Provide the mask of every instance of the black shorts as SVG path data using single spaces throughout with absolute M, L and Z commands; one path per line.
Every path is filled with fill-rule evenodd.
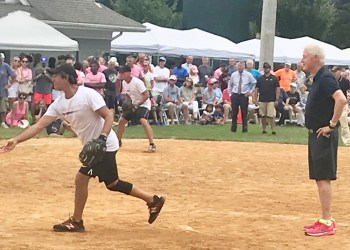
M 309 133 L 308 144 L 309 174 L 309 178 L 315 180 L 336 180 L 337 168 L 337 160 L 338 138 L 338 129 L 334 129 L 330 134 L 330 137 L 321 136 L 317 139 L 317 133 L 313 132 Z
M 130 113 L 126 116 L 125 117 L 123 113 L 122 116 L 122 117 L 128 121 L 130 121 L 136 119 L 138 122 L 141 118 L 145 118 L 147 121 L 149 114 L 149 109 L 145 107 L 140 107 L 134 112 Z
M 79 171 L 81 173 L 95 178 L 97 175 L 99 178 L 99 182 L 104 182 L 106 186 L 107 186 L 117 180 L 118 180 L 118 173 L 116 159 L 116 155 L 117 151 L 113 151 L 115 152 L 106 152 L 103 157 L 103 160 L 90 168 L 82 166 Z
M 110 90 L 105 92 L 105 99 L 104 97 L 106 104 L 106 105 L 109 109 L 113 109 L 115 108 L 116 98 L 116 94 L 114 93 Z

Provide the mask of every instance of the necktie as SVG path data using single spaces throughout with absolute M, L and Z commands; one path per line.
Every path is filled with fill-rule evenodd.
M 238 87 L 238 94 L 241 94 L 242 88 L 242 72 L 240 72 L 240 77 Z

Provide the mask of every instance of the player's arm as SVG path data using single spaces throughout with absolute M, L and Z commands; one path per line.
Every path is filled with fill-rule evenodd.
M 101 134 L 107 137 L 109 134 L 111 130 L 113 123 L 113 113 L 106 107 L 108 106 L 104 106 L 99 109 L 95 111 L 98 115 L 99 115 L 104 119 L 104 123 L 103 128 Z
M 9 140 L 8 140 L 6 145 L 0 147 L 0 153 L 3 153 L 8 152 L 14 149 L 17 144 L 25 141 L 33 137 L 39 133 L 56 119 L 56 118 L 57 117 L 44 115 L 37 123 L 32 126 L 31 126 L 23 132 L 17 136 Z

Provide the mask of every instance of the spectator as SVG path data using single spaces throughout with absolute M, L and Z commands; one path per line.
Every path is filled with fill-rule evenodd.
M 192 66 L 193 62 L 193 56 L 187 56 L 186 58 L 186 62 L 181 65 L 183 68 L 187 70 L 188 74 L 190 74 L 190 67 Z
M 9 107 L 12 107 L 14 102 L 17 100 L 19 91 L 19 82 L 21 81 L 22 77 L 20 66 L 20 59 L 18 56 L 14 56 L 16 57 L 13 57 L 11 65 L 12 70 L 15 72 L 16 76 L 15 80 L 11 83 L 9 83 L 8 93 L 8 97 Z
M 280 115 L 280 118 L 276 125 L 280 126 L 284 126 L 285 120 L 288 118 L 289 114 L 289 98 L 287 94 L 282 87 L 281 89 L 280 87 L 280 93 L 277 108 L 276 106 L 276 111 L 278 111 Z
M 299 105 L 302 109 L 303 113 L 305 113 L 305 109 L 306 105 L 309 92 L 308 93 L 307 88 L 305 84 L 302 84 L 300 87 L 300 105 Z
M 295 90 L 297 90 L 297 86 L 296 83 L 292 82 L 290 86 L 290 91 L 288 91 L 286 92 L 289 98 L 289 107 L 288 105 L 289 111 L 289 120 L 292 121 L 292 118 L 293 112 L 296 114 L 297 118 L 297 125 L 300 126 L 304 127 L 305 120 L 304 115 L 300 106 L 300 94 Z
M 229 74 L 229 70 L 228 68 L 224 68 L 221 75 L 220 76 L 218 80 L 219 81 L 219 85 L 222 91 L 225 89 L 227 89 L 231 74 Z
M 214 112 L 214 105 L 212 104 L 208 104 L 207 106 L 206 104 L 205 110 L 204 110 L 202 115 L 199 120 L 199 124 L 202 125 L 207 125 L 211 123 L 213 118 L 213 116 L 212 116 Z
M 285 65 L 285 67 L 275 72 L 275 76 L 279 78 L 280 87 L 284 89 L 286 92 L 290 91 L 290 84 L 295 81 L 297 80 L 297 76 L 295 72 L 291 70 L 291 64 L 290 62 L 286 62 Z
M 223 125 L 224 123 L 223 107 L 219 104 L 217 104 L 216 106 L 215 104 L 215 109 L 213 114 L 212 117 L 212 123 L 214 124 L 218 124 Z
M 99 57 L 99 61 L 98 59 L 99 65 L 98 72 L 102 72 L 101 73 L 108 68 L 106 66 L 106 61 L 104 57 L 100 56 L 102 57 Z
M 228 92 L 228 89 L 227 88 L 223 90 L 223 104 L 224 114 L 223 121 L 224 125 L 226 123 L 228 119 L 229 113 L 232 109 L 231 108 L 231 99 Z
M 32 85 L 33 75 L 32 70 L 28 67 L 29 65 L 29 61 L 28 57 L 23 57 L 21 60 L 21 69 L 20 67 L 21 73 L 21 79 L 19 82 L 19 93 L 24 93 L 28 95 L 27 101 L 30 107 L 32 99 L 30 95 L 34 94 L 33 93 L 33 83 Z
M 175 67 L 173 69 L 173 73 L 177 78 L 176 86 L 180 88 L 183 86 L 184 86 L 184 82 L 186 78 L 187 78 L 189 74 L 187 70 L 181 66 L 181 63 L 179 59 L 178 58 L 175 62 Z
M 89 66 L 89 62 L 87 60 L 83 60 L 82 63 L 82 72 L 86 75 L 88 72 L 89 74 L 88 70 Z
M 306 80 L 306 75 L 302 70 L 303 67 L 300 61 L 299 63 L 298 61 L 297 66 L 297 70 L 296 68 L 295 73 L 297 77 L 296 82 L 297 86 L 297 90 L 300 90 L 301 85 L 304 84 L 305 84 Z
M 35 110 L 35 117 L 34 121 L 35 123 L 39 121 L 42 116 L 46 113 L 47 109 L 47 107 L 44 100 L 42 99 L 41 99 L 38 104 L 38 106 Z
M 169 69 L 165 67 L 166 59 L 165 57 L 160 57 L 159 60 L 159 66 L 156 66 L 153 73 L 154 75 L 154 79 L 155 81 L 154 86 L 152 90 L 152 94 L 154 99 L 157 100 L 158 96 L 163 96 L 163 92 L 165 88 L 167 85 L 170 74 L 170 70 Z
M 217 79 L 213 78 L 208 80 L 207 87 L 204 91 L 203 94 L 203 108 L 205 109 L 208 104 L 216 105 L 217 103 L 216 95 L 214 89 L 214 85 L 217 81 Z
M 271 69 L 271 65 L 266 62 L 263 65 L 264 71 L 264 75 L 260 76 L 257 81 L 254 98 L 254 102 L 256 106 L 259 106 L 259 112 L 262 122 L 262 129 L 263 129 L 262 133 L 266 135 L 266 128 L 267 124 L 270 124 L 273 136 L 276 134 L 275 129 L 275 119 L 276 113 L 275 108 L 278 104 L 279 97 L 280 91 L 278 78 L 270 73 Z M 259 99 L 259 104 L 258 102 Z
M 161 100 L 154 100 L 153 96 L 152 95 L 150 90 L 149 92 L 151 104 L 151 110 L 153 118 L 157 126 L 161 126 L 165 125 L 164 121 L 163 120 L 163 112 L 161 106 Z M 158 119 L 159 116 L 159 121 Z
M 40 62 L 40 67 L 34 71 L 34 76 L 33 81 L 35 82 L 34 93 L 34 105 L 38 105 L 39 101 L 43 98 L 46 104 L 46 105 L 50 105 L 52 101 L 52 90 L 53 84 L 52 79 L 48 73 L 47 70 L 48 69 L 47 65 L 48 61 L 47 57 L 41 57 Z M 34 111 L 35 106 L 32 106 L 32 111 Z M 34 117 L 34 112 L 32 112 L 32 117 Z
M 215 93 L 216 99 L 216 104 L 218 104 L 222 103 L 222 92 L 220 88 L 219 81 L 215 81 L 214 83 L 214 87 L 213 88 Z
M 247 71 L 252 74 L 255 79 L 257 80 L 261 75 L 261 73 L 257 70 L 254 68 L 254 61 L 252 59 L 248 59 L 246 62 L 246 71 Z
M 106 79 L 104 74 L 100 72 L 98 72 L 99 67 L 99 63 L 96 61 L 92 61 L 90 65 L 91 65 L 91 72 L 86 75 L 85 84 L 85 86 L 94 89 L 103 96 L 104 96 L 104 87 L 106 83 Z
M 233 72 L 236 72 L 237 70 L 236 62 L 235 58 L 229 58 L 229 62 L 228 71 L 229 76 L 231 76 Z
M 238 62 L 238 71 L 232 73 L 229 84 L 228 89 L 229 94 L 231 98 L 232 108 L 232 119 L 231 132 L 236 132 L 237 128 L 237 116 L 239 107 L 241 108 L 242 122 L 242 133 L 248 132 L 248 128 L 247 126 L 248 122 L 247 118 L 248 114 L 248 99 L 254 91 L 256 83 L 256 81 L 252 74 L 244 70 L 245 66 L 244 62 Z
M 143 62 L 142 69 L 144 77 L 144 81 L 146 88 L 149 92 L 153 89 L 154 85 L 154 76 L 150 69 L 149 65 L 149 61 L 148 60 L 144 60 Z
M 14 102 L 11 108 L 11 110 L 6 116 L 6 122 L 9 127 L 17 127 L 19 123 L 22 119 L 28 120 L 28 104 L 26 100 L 27 99 L 27 95 L 23 93 L 19 93 L 18 99 L 19 100 Z
M 164 90 L 163 96 L 164 100 L 164 107 L 165 109 L 169 109 L 169 114 L 171 121 L 172 126 L 174 123 L 175 112 L 177 112 L 182 109 L 186 125 L 187 124 L 189 124 L 188 117 L 188 106 L 186 105 L 182 105 L 181 99 L 180 96 L 180 92 L 179 88 L 174 84 L 177 80 L 175 75 L 171 75 L 169 79 L 169 84 Z
M 142 80 L 143 80 L 143 76 L 144 78 L 141 67 L 139 65 L 135 64 L 135 60 L 134 56 L 130 55 L 126 58 L 127 63 L 126 64 L 130 67 L 132 76 L 134 76 Z
M 117 72 L 118 74 L 118 72 L 116 68 L 117 64 L 117 60 L 115 57 L 111 57 L 109 61 L 108 62 L 108 66 L 103 72 L 104 75 L 106 80 L 106 83 L 104 87 L 105 91 L 104 93 L 104 97 L 106 104 L 106 105 L 113 113 L 114 115 L 115 111 L 116 90 Z
M 213 73 L 213 68 L 207 64 L 209 64 L 209 58 L 207 57 L 202 57 L 202 64 L 198 67 L 198 71 L 200 87 L 203 88 L 203 92 L 205 87 L 206 89 L 207 85 L 207 80 L 212 77 Z
M 213 77 L 216 79 L 220 79 L 219 78 L 224 70 L 225 70 L 226 66 L 226 65 L 225 63 L 221 63 L 219 68 L 215 70 Z
M 72 65 L 75 69 L 76 73 L 78 77 L 77 80 L 77 84 L 79 85 L 83 85 L 85 82 L 85 75 L 82 71 L 82 65 L 78 62 L 76 62 L 74 56 L 70 55 L 67 55 L 66 58 L 65 63 Z
M 185 85 L 180 88 L 180 96 L 182 100 L 183 105 L 186 106 L 187 106 L 188 110 L 192 110 L 194 119 L 196 120 L 199 119 L 199 112 L 198 103 L 195 99 L 195 93 L 193 84 L 193 80 L 189 78 L 188 77 L 185 81 Z
M 54 57 L 50 57 L 48 61 L 48 67 L 52 69 L 56 67 L 56 58 Z

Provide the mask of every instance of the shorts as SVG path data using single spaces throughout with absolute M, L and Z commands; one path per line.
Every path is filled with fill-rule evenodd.
M 6 97 L 0 97 L 0 113 L 5 113 L 7 112 L 9 107 L 8 106 L 8 98 Z
M 316 130 L 309 132 L 308 145 L 309 174 L 309 178 L 315 180 L 336 180 L 337 168 L 337 160 L 338 138 L 338 129 L 336 128 L 330 133 L 330 137 L 320 136 L 318 139 L 317 136 Z
M 162 105 L 162 109 L 165 110 L 167 110 L 171 107 L 169 106 L 173 106 L 177 109 L 175 110 L 180 110 L 182 108 L 182 104 L 178 105 L 177 105 L 173 103 L 165 103 Z
M 41 99 L 43 99 L 45 103 L 45 104 L 50 105 L 52 102 L 52 96 L 51 92 L 50 94 L 34 93 L 34 103 L 37 104 L 38 104 Z
M 116 159 L 116 155 L 117 151 L 112 151 L 114 152 L 105 152 L 102 161 L 91 167 L 91 168 L 83 166 L 80 168 L 79 172 L 85 175 L 90 176 L 94 178 L 97 176 L 99 178 L 99 182 L 104 182 L 106 186 L 118 180 L 118 173 Z
M 267 117 L 272 118 L 276 116 L 276 112 L 274 104 L 274 102 L 259 102 L 259 115 L 262 117 Z
M 129 114 L 125 116 L 124 115 L 123 113 L 122 116 L 125 120 L 129 121 L 137 119 L 136 120 L 138 121 L 143 118 L 147 120 L 149 115 L 150 110 L 148 108 L 144 107 L 140 107 L 134 112 L 127 113 Z

